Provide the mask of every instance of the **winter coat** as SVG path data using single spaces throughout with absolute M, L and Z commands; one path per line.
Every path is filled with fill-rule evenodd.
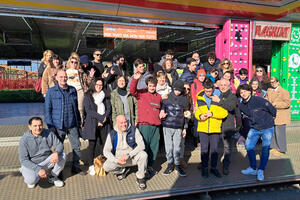
M 249 81 L 247 77 L 246 78 L 245 80 L 241 80 L 239 76 L 235 78 L 234 79 L 234 85 L 236 89 L 237 89 L 239 85 L 245 84 L 249 84 Z
M 167 115 L 165 119 L 161 121 L 164 128 L 165 127 L 176 129 L 187 129 L 188 127 L 188 120 L 184 117 L 184 113 L 189 107 L 189 103 L 187 97 L 183 95 L 176 96 L 173 91 L 166 100 L 163 100 L 162 105 L 162 110 L 164 110 Z
M 147 88 L 146 82 L 147 78 L 150 78 L 148 77 L 152 76 L 149 71 L 146 71 L 143 75 L 138 81 L 137 87 L 138 91 L 139 89 L 143 89 Z M 133 76 L 131 76 L 131 77 L 128 84 L 128 90 L 130 86 L 133 78 Z
M 111 91 L 117 88 L 116 77 L 120 76 L 124 76 L 126 75 L 125 70 L 123 70 L 120 66 L 120 68 L 115 65 L 111 67 L 107 70 L 109 74 L 108 75 L 106 79 L 105 77 L 106 85 L 107 83 L 107 88 L 110 92 Z M 109 71 L 114 70 L 114 74 L 109 73 L 111 72 Z
M 250 122 L 250 127 L 257 130 L 261 130 L 270 128 L 274 127 L 274 119 L 276 116 L 276 108 L 268 101 L 267 100 L 260 97 L 255 96 L 251 96 L 251 97 L 246 103 L 244 100 L 238 104 L 239 108 L 243 114 L 244 114 L 249 118 Z
M 55 80 L 55 76 L 57 72 L 57 69 L 55 68 L 51 68 L 53 67 L 48 66 L 45 70 L 42 77 L 42 94 L 45 95 L 47 93 L 48 89 L 55 86 L 57 81 Z
M 118 93 L 117 89 L 116 89 L 111 92 L 111 98 L 112 114 L 112 119 L 114 126 L 116 121 L 115 121 L 117 116 L 121 114 L 124 115 L 124 105 L 119 94 Z M 128 89 L 127 91 L 127 96 L 126 94 L 129 109 L 130 115 L 130 119 L 129 119 L 132 125 L 134 125 L 138 120 L 138 113 L 137 102 L 136 98 L 131 95 Z
M 182 68 L 181 64 L 177 61 L 179 60 L 176 59 L 171 60 L 173 61 L 173 66 L 174 64 L 175 69 L 179 69 L 184 68 L 184 64 Z M 162 56 L 160 62 L 158 63 L 161 67 L 166 59 L 166 57 L 164 56 Z
M 96 134 L 98 123 L 102 123 L 103 124 L 103 128 L 106 129 L 105 134 L 106 132 L 107 134 L 110 129 L 109 121 L 110 121 L 111 108 L 111 104 L 109 98 L 105 97 L 103 101 L 103 102 L 105 106 L 105 113 L 101 116 L 97 111 L 97 106 L 94 101 L 93 97 L 89 95 L 85 95 L 83 103 L 84 107 L 84 126 L 82 132 L 82 138 L 84 139 L 91 140 L 95 140 L 96 138 Z M 106 118 L 106 122 L 104 124 L 103 122 L 104 118 Z
M 198 79 L 194 79 L 193 83 L 191 85 L 191 95 L 193 102 L 194 105 L 196 105 L 197 98 L 197 94 L 204 89 L 203 85 L 202 84 Z
M 157 84 L 156 88 L 156 92 L 162 96 L 166 94 L 167 94 L 167 95 L 171 93 L 172 89 L 171 88 L 168 84 L 169 83 L 166 83 L 162 86 L 161 86 Z
M 198 121 L 198 125 L 197 132 L 207 133 L 211 134 L 213 133 L 217 133 L 221 134 L 221 130 L 222 120 L 227 117 L 228 113 L 225 109 L 220 106 L 215 102 L 211 102 L 210 106 L 209 107 L 207 103 L 204 96 L 204 91 L 198 95 L 198 99 L 197 102 L 198 108 L 195 113 L 195 117 Z M 212 117 L 209 118 L 205 120 L 204 121 L 200 119 L 200 115 L 202 115 L 208 113 L 208 112 L 212 112 Z
M 291 100 L 289 92 L 281 87 L 282 86 L 279 86 L 276 91 L 271 88 L 268 89 L 267 94 L 265 98 L 271 103 L 273 104 L 275 103 L 276 104 L 275 107 L 277 110 L 277 112 L 275 120 L 275 125 L 279 125 L 290 124 L 291 116 Z
M 227 110 L 228 114 L 228 116 L 227 117 L 223 119 L 222 126 L 222 134 L 227 137 L 230 137 L 237 131 L 236 128 L 234 120 L 235 120 L 237 104 L 238 103 L 236 95 L 233 94 L 230 90 L 230 89 L 226 92 L 221 94 L 219 98 L 220 98 L 219 106 Z
M 152 94 L 147 91 L 147 89 L 142 89 L 138 90 L 137 88 L 138 82 L 139 80 L 133 78 L 131 83 L 130 86 L 130 92 L 132 96 L 136 97 L 138 105 L 138 124 L 145 125 L 152 125 L 159 126 L 161 123 L 161 119 L 160 121 L 159 115 L 161 107 L 162 100 L 161 96 L 157 93 L 156 92 Z
M 209 64 L 209 62 L 205 62 L 203 65 L 203 67 L 205 70 L 206 74 L 208 74 L 209 73 L 211 69 L 218 69 L 218 64 L 219 66 L 220 60 L 217 58 L 216 57 L 215 63 L 212 65 Z
M 42 78 L 45 68 L 46 70 L 47 65 L 43 62 L 42 61 L 38 69 L 38 77 L 41 78 Z
M 58 83 L 57 85 L 49 89 L 46 95 L 45 102 L 45 117 L 48 128 L 56 127 L 54 128 L 62 129 L 63 127 L 64 108 L 65 104 L 65 98 L 66 98 L 59 87 Z M 78 109 L 77 92 L 75 88 L 71 86 L 67 86 L 66 92 L 68 93 L 67 97 L 70 103 L 69 105 L 65 105 L 71 107 L 68 109 L 72 109 L 74 114 L 73 118 L 68 119 L 68 123 L 71 123 L 74 119 L 76 123 L 75 126 L 79 127 L 81 122 L 80 121 L 80 115 Z
M 167 76 L 167 80 L 170 86 L 171 85 L 175 82 L 175 81 L 179 79 L 179 77 L 177 71 L 174 69 L 169 70 L 171 71 L 167 70 L 164 70 L 164 72 L 165 72 Z
M 188 82 L 186 83 L 192 84 L 195 78 L 196 78 L 196 74 L 195 72 L 191 72 L 187 67 L 182 74 L 179 79 L 183 81 L 184 82 Z

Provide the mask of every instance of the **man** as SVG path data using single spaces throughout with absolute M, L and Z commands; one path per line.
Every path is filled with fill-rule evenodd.
M 177 59 L 174 59 L 174 52 L 171 50 L 167 50 L 165 53 L 165 55 L 161 57 L 161 59 L 159 63 L 157 63 L 161 66 L 162 66 L 165 60 L 168 59 L 172 60 L 174 65 L 175 69 L 181 69 L 181 66 Z
M 139 73 L 141 76 L 141 77 L 138 81 L 137 89 L 143 89 L 147 88 L 146 82 L 146 78 L 147 79 L 151 76 L 152 76 L 149 71 L 148 72 L 145 66 L 145 63 L 140 59 L 136 59 L 134 62 L 135 69 L 134 71 L 135 73 Z M 134 74 L 130 79 L 127 87 L 129 88 L 130 85 L 134 76 Z
M 63 143 L 66 135 L 68 135 L 73 151 L 73 158 L 72 173 L 78 173 L 82 172 L 79 167 L 80 151 L 80 145 L 78 129 L 80 126 L 80 115 L 78 110 L 77 97 L 77 93 L 75 88 L 67 85 L 67 75 L 65 71 L 61 69 L 57 73 L 56 77 L 57 85 L 49 89 L 46 96 L 45 103 L 45 117 L 48 128 L 57 133 L 60 140 Z
M 64 149 L 63 145 L 53 132 L 49 130 L 43 128 L 43 123 L 41 117 L 32 117 L 29 121 L 29 130 L 25 132 L 21 139 L 19 143 L 19 158 L 21 165 L 20 171 L 24 178 L 24 182 L 27 184 L 28 188 L 34 188 L 40 178 L 48 178 L 49 183 L 53 184 L 57 187 L 62 187 L 65 183 L 59 179 L 58 176 L 63 169 L 65 165 L 66 160 L 66 156 L 62 149 Z M 53 168 L 50 175 L 47 174 L 46 170 L 50 169 Z M 53 145 L 54 149 L 53 153 L 51 149 Z
M 180 77 L 180 81 L 181 80 L 184 82 L 186 82 L 190 84 L 191 85 L 196 77 L 197 77 L 195 71 L 197 66 L 196 64 L 196 60 L 192 58 L 188 61 L 188 68 L 185 69 L 183 73 Z
M 122 180 L 127 177 L 125 176 L 129 173 L 130 169 L 125 167 L 137 165 L 138 166 L 138 170 L 136 174 L 137 178 L 136 181 L 140 189 L 143 190 L 146 188 L 145 175 L 145 171 L 147 167 L 147 155 L 145 151 L 144 152 L 145 146 L 142 137 L 138 129 L 134 126 L 130 126 L 127 121 L 125 115 L 118 115 L 116 118 L 116 125 L 112 131 L 108 134 L 103 151 L 104 155 L 107 159 L 104 164 L 103 167 L 106 172 L 114 172 L 117 176 L 118 180 Z
M 224 148 L 223 170 L 223 175 L 228 175 L 229 173 L 230 158 L 231 154 L 232 144 L 232 137 L 236 132 L 236 128 L 234 118 L 235 120 L 235 112 L 237 107 L 237 103 L 238 103 L 236 95 L 233 94 L 230 90 L 231 85 L 229 81 L 223 78 L 219 81 L 219 90 L 221 91 L 221 95 L 219 97 L 216 95 L 212 96 L 212 101 L 217 102 L 219 106 L 223 107 L 228 112 L 228 116 L 224 119 L 223 118 L 222 126 L 221 131 L 222 129 L 222 137 Z
M 220 138 L 221 131 L 222 119 L 226 118 L 228 114 L 227 110 L 218 105 L 216 102 L 212 101 L 212 95 L 214 91 L 214 84 L 209 80 L 203 83 L 204 91 L 200 92 L 198 96 L 195 115 L 195 117 L 198 121 L 197 131 L 199 134 L 201 145 L 202 177 L 208 178 L 208 166 L 209 156 L 211 159 L 211 167 L 210 172 L 216 176 L 216 177 L 220 178 L 221 176 L 217 168 L 218 158 L 218 146 Z M 208 155 L 210 150 L 210 156 Z M 208 150 L 209 146 L 211 148 Z
M 291 101 L 289 92 L 281 87 L 279 81 L 276 77 L 272 77 L 270 81 L 271 85 L 272 88 L 269 88 L 267 92 L 266 98 L 277 110 L 277 112 L 275 120 L 275 127 L 274 134 L 272 139 L 271 148 L 271 153 L 279 156 L 285 153 L 286 153 L 287 149 L 286 138 L 286 124 L 290 124 L 291 112 Z
M 200 58 L 200 56 L 198 52 L 195 52 L 193 53 L 191 58 L 192 58 L 196 60 L 196 67 L 197 65 L 195 72 L 197 74 L 199 69 L 205 69 L 203 67 L 203 63 L 201 63 Z M 190 58 L 188 58 L 187 61 L 188 62 Z
M 264 171 L 268 161 L 269 157 L 269 150 L 274 130 L 274 119 L 276 116 L 276 108 L 268 101 L 260 97 L 256 96 L 252 96 L 252 90 L 251 86 L 247 84 L 243 84 L 238 87 L 237 92 L 238 96 L 242 97 L 242 101 L 238 105 L 241 111 L 249 118 L 250 122 L 250 129 L 247 137 L 245 146 L 247 151 L 248 158 L 251 165 L 246 169 L 241 171 L 242 174 L 249 175 L 257 175 L 257 180 L 262 181 L 264 180 Z M 259 138 L 262 138 L 262 152 L 260 158 L 260 165 L 257 171 L 256 166 L 256 154 L 254 149 Z
M 208 55 L 207 63 L 206 61 L 203 65 L 203 66 L 207 74 L 213 69 L 218 69 L 218 64 L 219 66 L 220 61 L 217 57 L 216 59 L 216 56 L 214 52 L 209 52 Z
M 93 53 L 94 60 L 92 62 L 93 67 L 95 70 L 96 71 L 94 75 L 95 78 L 102 77 L 103 79 L 102 75 L 105 70 L 105 69 L 101 61 L 102 51 L 98 49 L 96 49 Z

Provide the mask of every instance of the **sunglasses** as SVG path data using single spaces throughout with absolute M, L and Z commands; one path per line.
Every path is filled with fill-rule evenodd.
M 93 54 L 96 56 L 101 56 L 101 54 Z
M 74 64 L 78 64 L 78 62 L 76 61 L 72 61 L 69 63 Z
M 185 87 L 185 90 L 190 90 L 190 88 Z
M 263 72 L 263 70 L 256 70 L 256 72 Z
M 223 65 L 228 64 L 226 65 L 230 64 L 228 62 L 224 62 Z

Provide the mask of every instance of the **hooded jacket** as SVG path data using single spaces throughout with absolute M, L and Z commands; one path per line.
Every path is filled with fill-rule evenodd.
M 149 71 L 146 71 L 140 79 L 138 80 L 137 89 L 142 89 L 147 88 L 146 81 L 148 77 L 152 76 Z M 130 86 L 133 78 L 133 76 L 131 76 L 127 87 L 128 87 L 128 90 Z
M 198 108 L 195 113 L 195 116 L 198 121 L 198 125 L 197 132 L 207 133 L 209 134 L 216 133 L 221 134 L 221 130 L 222 120 L 227 117 L 228 113 L 225 109 L 220 106 L 215 102 L 211 101 L 210 106 L 206 101 L 205 94 L 203 90 L 198 96 L 197 103 Z M 202 115 L 208 113 L 208 112 L 212 112 L 212 117 L 209 118 L 205 120 L 200 120 L 200 115 Z

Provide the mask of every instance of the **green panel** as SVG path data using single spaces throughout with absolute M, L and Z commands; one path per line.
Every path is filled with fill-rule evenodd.
M 281 62 L 280 79 L 280 83 L 283 88 L 287 89 L 288 79 L 287 81 L 288 73 L 288 65 L 289 49 L 289 43 L 287 42 L 282 42 L 281 45 L 281 54 L 282 58 Z
M 272 50 L 271 67 L 271 76 L 274 77 L 274 76 L 280 79 L 281 60 L 281 42 L 279 41 L 272 41 Z
M 300 120 L 300 24 L 293 24 L 292 28 L 291 39 L 289 46 L 288 53 L 289 57 L 288 62 L 288 91 L 290 92 L 291 100 L 291 104 L 292 120 Z

